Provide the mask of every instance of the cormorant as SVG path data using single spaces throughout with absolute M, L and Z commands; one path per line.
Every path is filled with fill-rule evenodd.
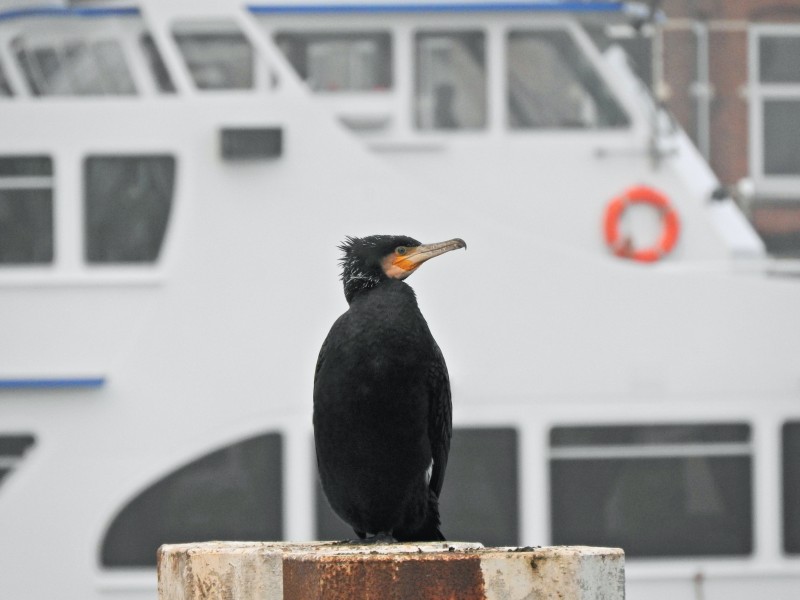
M 315 371 L 313 420 L 317 460 L 322 487 L 333 510 L 353 528 L 359 539 L 369 542 L 444 540 L 440 527 L 438 503 L 448 457 L 452 428 L 451 389 L 444 359 L 418 307 L 414 291 L 403 280 L 428 259 L 467 245 L 460 239 L 426 245 L 406 236 L 375 235 L 363 238 L 350 237 L 339 247 L 343 252 L 341 277 L 349 309 L 336 320 L 321 348 Z

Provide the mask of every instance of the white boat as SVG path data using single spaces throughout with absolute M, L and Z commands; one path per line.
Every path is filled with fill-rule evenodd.
M 409 279 L 451 370 L 456 433 L 442 500 L 443 532 L 450 538 L 504 545 L 593 544 L 625 547 L 628 597 L 654 599 L 797 598 L 800 587 L 800 281 L 797 266 L 773 261 L 732 199 L 715 192 L 719 184 L 686 135 L 658 110 L 616 47 L 600 52 L 584 27 L 643 16 L 641 6 L 616 2 L 383 2 L 247 4 L 191 0 L 0 7 L 0 568 L 3 597 L 19 599 L 154 599 L 155 549 L 160 543 L 214 539 L 321 539 L 351 536 L 331 515 L 316 485 L 310 414 L 315 357 L 331 323 L 346 307 L 338 276 L 338 244 L 347 235 L 402 233 L 429 242 L 462 236 L 470 249 L 433 262 Z

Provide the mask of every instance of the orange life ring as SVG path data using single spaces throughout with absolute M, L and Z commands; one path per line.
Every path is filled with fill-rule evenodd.
M 643 262 L 653 262 L 657 261 L 670 252 L 676 244 L 679 235 L 680 225 L 678 216 L 666 197 L 657 191 L 647 186 L 634 186 L 611 200 L 606 208 L 604 226 L 606 242 L 615 255 Z M 660 238 L 654 246 L 641 249 L 633 249 L 629 238 L 620 236 L 619 225 L 622 214 L 630 204 L 648 204 L 658 209 L 661 213 L 663 229 Z

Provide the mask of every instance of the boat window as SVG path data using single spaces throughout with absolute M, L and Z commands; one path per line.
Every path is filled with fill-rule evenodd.
M 789 554 L 800 554 L 800 421 L 786 422 L 783 427 L 783 491 L 784 523 L 784 551 Z
M 197 88 L 201 90 L 229 90 L 250 89 L 254 87 L 254 52 L 249 42 L 233 23 L 218 22 L 214 24 L 213 29 L 207 24 L 184 23 L 177 26 L 173 32 L 175 39 Z
M 27 434 L 0 434 L 0 486 L 4 479 L 16 468 L 26 452 L 32 448 L 35 442 L 35 438 L 31 435 Z
M 144 156 L 90 156 L 84 162 L 85 204 L 86 260 L 91 263 L 122 263 L 153 262 L 157 260 L 163 243 L 172 205 L 176 165 L 174 157 L 166 155 Z
M 507 94 L 509 126 L 516 129 L 545 128 L 603 128 L 624 126 L 628 124 L 628 118 L 589 61 L 584 55 L 568 32 L 561 30 L 537 30 L 533 31 L 514 31 L 509 34 L 507 45 Z
M 729 424 L 555 427 L 550 434 L 550 463 L 552 543 L 560 545 L 582 544 L 625 548 L 627 557 L 646 557 L 721 555 L 748 555 L 753 549 L 752 450 L 749 424 Z
M 10 84 L 7 78 L 1 61 L 0 64 L 0 96 L 12 96 L 13 94 L 11 89 Z
M 36 42 L 19 35 L 12 42 L 12 48 L 31 93 L 36 96 L 62 95 L 67 96 L 106 95 L 132 95 L 137 93 L 120 45 L 114 40 L 90 40 L 76 39 L 58 42 Z
M 0 156 L 0 264 L 11 265 L 38 263 L 52 263 L 54 254 L 53 197 L 53 169 L 51 157 L 42 156 Z
M 155 566 L 157 548 L 164 543 L 182 543 L 205 540 L 276 541 L 283 537 L 282 509 L 282 441 L 280 433 L 269 433 L 245 440 L 208 454 L 171 473 L 139 494 L 118 513 L 106 531 L 101 550 L 101 564 L 106 567 L 136 567 Z
M 392 85 L 392 59 L 391 38 L 388 32 L 364 32 L 313 33 L 302 33 L 280 32 L 275 37 L 276 43 L 302 79 L 316 92 L 379 91 L 390 89 Z
M 176 89 L 173 83 L 168 70 L 158 49 L 150 33 L 145 33 L 140 36 L 140 45 L 158 90 L 163 93 L 175 93 Z
M 516 546 L 519 541 L 518 468 L 518 443 L 516 430 L 511 428 L 456 428 L 453 433 L 450 453 L 440 503 L 440 512 L 443 534 L 449 539 L 478 541 L 487 546 Z M 317 527 L 317 539 L 326 540 L 351 539 L 355 537 L 353 530 L 340 520 L 330 508 L 319 485 L 317 485 L 316 511 Z
M 484 129 L 487 122 L 487 101 L 485 51 L 485 35 L 479 31 L 444 32 L 420 32 L 415 35 L 416 78 L 415 99 L 415 121 L 417 129 L 428 130 Z

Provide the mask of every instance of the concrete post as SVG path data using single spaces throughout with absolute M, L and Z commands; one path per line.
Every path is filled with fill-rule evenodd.
M 487 600 L 559 599 L 564 600 L 624 600 L 624 552 L 619 549 L 584 547 L 506 548 L 484 548 L 479 544 L 448 542 L 382 545 L 362 545 L 327 542 L 303 543 L 211 542 L 161 546 L 158 555 L 159 600 L 422 600 L 426 599 Z

